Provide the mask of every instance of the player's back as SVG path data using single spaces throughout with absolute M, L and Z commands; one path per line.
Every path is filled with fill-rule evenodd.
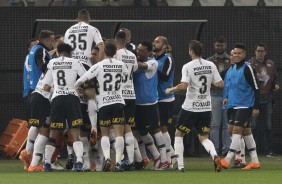
M 71 45 L 73 50 L 72 55 L 73 58 L 78 59 L 85 62 L 91 66 L 90 60 L 91 54 L 91 50 L 93 42 L 98 43 L 103 41 L 100 33 L 98 29 L 84 22 L 79 22 L 68 29 L 65 34 L 64 42 Z
M 64 57 L 60 57 L 58 58 L 52 59 L 48 65 L 48 69 L 51 70 L 52 74 L 54 89 L 53 98 L 59 95 L 66 95 L 70 94 L 73 95 L 77 95 L 74 85 L 78 76 L 82 76 L 86 71 L 80 62 L 81 61 L 72 58 Z
M 99 108 L 105 105 L 108 105 L 116 103 L 124 103 L 122 96 L 121 89 L 121 85 L 123 77 L 128 74 L 126 67 L 124 63 L 113 58 L 107 58 L 92 66 L 87 73 L 89 79 L 96 77 L 99 84 L 99 87 L 97 91 L 98 92 L 96 97 L 98 101 Z
M 128 75 L 127 75 L 123 78 L 122 89 L 122 93 L 124 98 L 127 99 L 135 99 L 134 87 L 133 84 L 133 72 L 135 72 L 138 68 L 137 60 L 135 54 L 128 50 L 124 48 L 123 49 L 119 49 L 114 57 L 118 60 L 123 62 L 126 66 L 128 70 Z
M 184 65 L 182 73 L 187 75 L 189 85 L 187 89 L 186 98 L 184 104 L 185 109 L 191 111 L 207 111 L 211 110 L 210 96 L 210 92 L 211 84 L 216 80 L 214 79 L 219 80 L 220 77 L 217 70 L 215 65 L 211 62 L 203 59 L 202 58 L 200 59 L 196 59 Z

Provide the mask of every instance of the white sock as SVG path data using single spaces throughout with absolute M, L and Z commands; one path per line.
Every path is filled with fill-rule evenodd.
M 147 135 L 143 136 L 141 136 L 141 138 L 144 143 L 146 147 L 150 152 L 152 155 L 154 159 L 154 160 L 158 158 L 160 155 L 160 154 L 157 149 L 154 143 L 154 141 L 152 137 L 148 132 Z
M 251 159 L 251 161 L 255 163 L 259 163 L 256 150 L 256 144 L 255 142 L 252 134 L 251 134 L 247 136 L 244 136 L 245 143 L 247 148 L 248 148 Z
M 28 155 L 32 155 L 34 147 L 34 143 L 37 137 L 38 133 L 38 128 L 34 126 L 31 126 L 28 132 L 26 147 L 26 150 Z
M 82 142 L 83 146 L 83 168 L 86 169 L 90 169 L 90 157 L 89 153 L 90 149 L 90 145 L 87 137 L 80 137 L 80 141 Z
M 74 150 L 73 152 L 73 146 L 71 146 L 67 145 L 67 149 L 68 155 L 73 154 Z
M 232 137 L 232 141 L 230 146 L 230 150 L 228 152 L 227 157 L 226 155 L 225 159 L 229 164 L 231 161 L 231 160 L 235 154 L 236 151 L 239 150 L 240 146 L 240 143 L 241 135 L 237 134 L 233 134 Z
M 160 153 L 160 157 L 161 163 L 167 162 L 167 160 L 166 147 L 164 138 L 162 133 L 161 131 L 159 132 L 154 134 L 155 140 Z
M 147 157 L 145 145 L 139 133 L 140 132 L 134 131 L 134 136 L 136 139 L 138 143 L 138 145 L 141 155 L 143 159 L 146 157 Z
M 96 128 L 97 130 L 97 105 L 95 100 L 91 99 L 92 100 L 88 100 L 88 114 L 91 124 L 92 128 Z
M 141 162 L 143 160 L 141 155 L 138 143 L 136 139 L 134 137 L 134 161 L 137 162 Z
M 33 166 L 34 166 L 38 165 L 40 160 L 42 159 L 44 150 L 46 145 L 48 142 L 48 137 L 44 136 L 40 134 L 37 137 L 37 138 L 34 144 L 34 150 L 32 160 L 30 165 Z
M 51 164 L 51 158 L 55 150 L 55 147 L 51 145 L 47 144 L 45 147 L 45 163 Z
M 101 146 L 103 153 L 103 154 L 105 158 L 105 160 L 110 158 L 110 144 L 109 137 L 107 136 L 103 136 L 101 139 Z
M 246 163 L 245 156 L 245 142 L 243 138 L 241 136 L 240 143 L 240 156 L 242 160 L 242 163 Z
M 134 137 L 132 133 L 133 132 L 129 132 L 124 135 L 125 139 L 126 150 L 127 152 L 129 164 L 132 164 L 130 163 L 134 162 Z
M 214 144 L 208 139 L 206 139 L 202 141 L 202 144 L 208 153 L 211 155 L 211 156 L 213 160 L 216 155 L 217 157 L 217 153 L 215 149 Z
M 183 157 L 184 152 L 183 137 L 175 137 L 174 147 L 175 149 L 175 154 L 179 155 L 178 156 L 177 160 L 178 164 L 178 169 L 180 169 L 184 168 L 184 155 Z
M 123 154 L 124 148 L 124 139 L 121 135 L 120 137 L 116 137 L 115 147 L 116 153 L 116 163 L 121 162 Z
M 171 144 L 170 149 L 170 155 L 172 156 L 176 155 L 174 148 L 173 148 Z
M 83 143 L 80 141 L 75 141 L 74 143 L 73 141 L 73 146 L 74 152 L 76 156 L 77 159 L 76 162 L 80 162 L 83 163 L 83 157 L 82 159 L 83 155 Z
M 171 152 L 172 154 L 171 149 L 172 146 L 171 145 L 171 140 L 170 136 L 168 132 L 164 132 L 163 134 L 162 132 L 165 141 L 166 149 L 167 160 L 170 164 L 171 157 L 172 155 Z

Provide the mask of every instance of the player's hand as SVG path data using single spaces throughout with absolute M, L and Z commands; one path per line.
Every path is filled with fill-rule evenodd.
M 79 87 L 76 89 L 76 90 L 78 94 L 79 95 L 83 95 L 84 93 L 84 92 L 83 88 Z
M 223 105 L 227 105 L 228 103 L 228 98 L 225 98 L 223 101 Z
M 168 96 L 171 92 L 171 88 L 167 88 L 165 91 L 165 92 Z
M 97 129 L 93 128 L 92 129 L 90 135 L 89 141 L 94 144 L 98 143 L 97 142 Z
M 253 117 L 258 117 L 259 115 L 259 109 L 253 109 L 252 114 Z
M 44 91 L 50 92 L 52 87 L 50 85 L 46 84 L 45 84 L 43 88 L 44 88 Z

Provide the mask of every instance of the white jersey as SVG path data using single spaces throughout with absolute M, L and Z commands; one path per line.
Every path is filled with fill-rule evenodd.
M 213 63 L 209 61 L 202 59 L 196 59 L 184 65 L 182 69 L 182 77 L 181 82 L 185 82 L 189 84 L 187 89 L 186 96 L 185 100 L 182 106 L 183 109 L 187 111 L 198 112 L 202 112 L 211 111 L 211 100 L 210 91 L 211 85 L 212 83 L 216 83 L 222 80 L 214 63 Z
M 70 27 L 66 32 L 64 36 L 64 42 L 71 45 L 73 49 L 72 56 L 74 58 L 84 62 L 85 63 L 89 66 L 93 66 L 92 65 L 90 61 L 91 55 L 91 49 L 94 41 L 97 44 L 103 41 L 102 37 L 98 29 L 84 22 L 80 22 Z
M 98 82 L 98 89 L 96 94 L 96 98 L 98 102 L 98 108 L 109 105 L 119 103 L 124 104 L 124 100 L 122 96 L 121 87 L 122 80 L 127 74 L 128 76 L 128 71 L 125 64 L 124 63 L 113 58 L 107 58 L 94 65 L 88 70 L 84 76 L 85 77 L 86 76 L 88 80 L 92 79 L 92 78 L 96 77 Z
M 50 60 L 50 61 L 47 66 L 48 70 L 46 74 L 45 79 L 50 81 L 50 77 L 52 79 L 54 87 L 54 91 L 52 97 L 52 99 L 60 95 L 69 95 L 69 94 L 78 96 L 78 95 L 74 87 L 74 85 L 76 81 L 78 75 L 82 76 L 86 71 L 82 64 L 79 60 L 71 58 L 65 57 L 61 57 Z
M 129 75 L 125 76 L 125 78 L 123 78 L 123 82 L 121 85 L 123 99 L 136 99 L 134 90 L 133 79 L 133 72 L 135 72 L 138 68 L 137 60 L 135 54 L 125 48 L 121 49 L 119 49 L 114 57 L 115 58 L 118 60 L 123 62 L 127 67 Z
M 51 78 L 45 78 L 45 73 L 42 73 L 36 86 L 35 91 L 34 89 L 33 93 L 36 92 L 40 94 L 45 98 L 49 100 L 50 100 L 51 96 L 51 92 L 46 91 L 44 90 L 44 86 L 45 84 L 49 84 L 53 83 L 52 82 Z M 53 85 L 49 85 L 51 86 Z

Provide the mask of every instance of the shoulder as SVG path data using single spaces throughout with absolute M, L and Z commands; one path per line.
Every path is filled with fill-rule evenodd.
M 271 59 L 267 59 L 266 64 L 268 64 L 275 65 L 274 61 L 270 60 Z
M 215 55 L 213 55 L 209 57 L 205 60 L 211 61 L 215 60 Z
M 88 30 L 89 28 L 88 33 L 90 29 L 92 33 L 95 34 L 100 33 L 100 32 L 96 27 L 89 25 L 88 26 Z

